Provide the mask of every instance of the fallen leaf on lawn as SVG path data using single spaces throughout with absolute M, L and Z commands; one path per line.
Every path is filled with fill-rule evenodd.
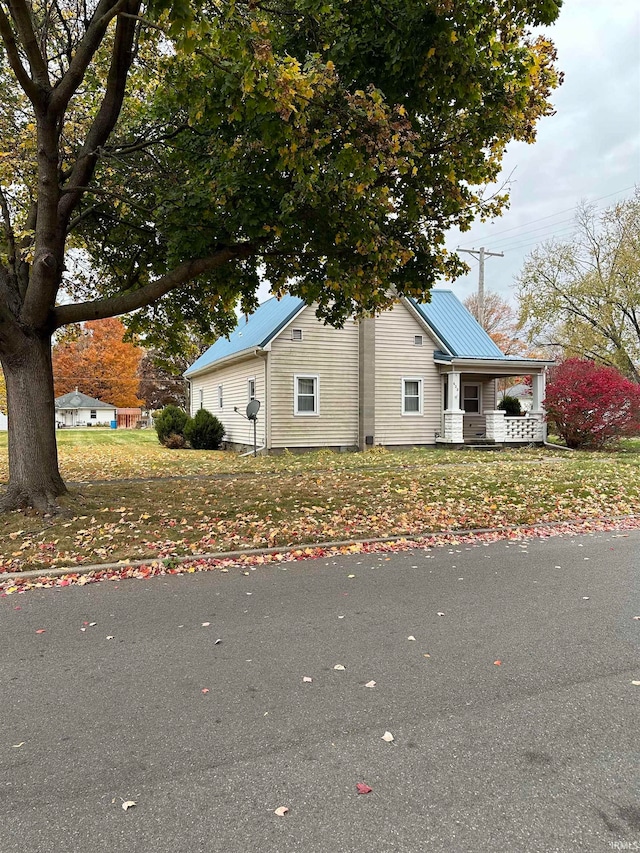
M 274 813 L 278 816 L 283 816 L 287 814 L 289 810 L 287 806 L 281 806 L 274 810 Z
M 135 801 L 124 801 L 122 804 L 122 809 L 126 811 L 131 808 L 137 805 Z
M 333 668 L 335 669 L 333 670 L 343 671 L 345 670 L 345 666 L 340 664 L 336 664 Z
M 25 743 L 26 742 L 21 742 L 12 746 L 14 747 L 12 748 L 18 748 L 22 747 Z
M 38 629 L 34 632 L 37 634 L 42 634 L 46 632 L 46 629 Z
M 500 666 L 502 665 L 502 661 L 501 660 L 498 660 L 494 661 L 494 663 L 495 666 Z
M 359 794 L 366 794 L 371 793 L 373 789 L 371 787 L 364 783 L 357 783 L 356 786 L 358 795 Z
M 376 683 L 373 679 L 365 684 L 365 687 L 370 688 L 374 688 L 376 685 Z
M 416 638 L 412 635 L 411 635 L 407 637 L 407 640 L 412 641 L 416 641 Z
M 305 676 L 304 676 L 302 680 L 307 683 L 311 683 L 313 679 L 311 677 Z
M 394 737 L 391 732 L 387 731 L 386 730 L 381 739 L 386 742 L 389 743 L 394 741 Z

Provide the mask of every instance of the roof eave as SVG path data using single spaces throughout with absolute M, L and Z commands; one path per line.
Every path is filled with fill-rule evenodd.
M 529 370 L 533 368 L 541 370 L 556 363 L 552 360 L 534 359 L 516 359 L 505 356 L 502 358 L 498 358 L 467 356 L 454 356 L 450 361 L 446 362 L 450 366 L 463 368 L 474 367 L 496 368 L 513 370 L 514 375 L 524 370 Z
M 266 347 L 262 346 L 253 346 L 241 351 L 216 360 L 195 370 L 189 369 L 183 373 L 184 378 L 189 380 L 196 376 L 230 365 L 237 361 L 241 361 L 252 356 L 257 356 L 259 352 L 266 351 Z

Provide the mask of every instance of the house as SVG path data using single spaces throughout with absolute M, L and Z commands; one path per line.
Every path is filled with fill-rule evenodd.
M 505 355 L 450 290 L 432 290 L 429 304 L 401 298 L 390 309 L 373 318 L 347 321 L 341 330 L 325 325 L 316 317 L 314 307 L 293 296 L 268 299 L 250 317 L 241 319 L 231 336 L 217 340 L 184 374 L 191 384 L 191 414 L 205 407 L 225 425 L 225 444 L 238 449 L 253 444 L 253 425 L 241 417 L 251 399 L 261 401 L 256 437 L 261 450 L 323 447 L 364 449 L 368 446 L 461 445 L 466 442 L 520 443 L 543 442 L 545 435 L 543 408 L 545 371 L 550 362 Z M 508 418 L 496 406 L 496 380 L 501 377 L 531 375 L 533 407 L 527 418 Z
M 112 405 L 85 395 L 77 389 L 55 399 L 55 408 L 56 426 L 61 427 L 94 426 L 107 426 L 116 421 L 116 407 Z

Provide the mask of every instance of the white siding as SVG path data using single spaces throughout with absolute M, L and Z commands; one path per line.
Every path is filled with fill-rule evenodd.
M 350 319 L 343 329 L 334 329 L 318 321 L 313 307 L 307 307 L 272 343 L 269 366 L 271 429 L 270 445 L 274 448 L 296 447 L 349 446 L 358 445 L 358 326 Z M 294 377 L 299 374 L 317 376 L 319 387 L 319 415 L 294 415 Z M 293 328 L 302 330 L 302 340 L 292 340 Z
M 262 403 L 257 422 L 257 436 L 258 446 L 265 444 L 265 431 L 266 413 L 265 358 L 252 356 L 246 359 L 192 378 L 191 383 L 191 415 L 194 416 L 200 407 L 200 394 L 202 390 L 202 406 L 218 418 L 225 428 L 224 441 L 253 446 L 253 425 L 233 410 L 235 406 L 244 415 L 249 401 L 248 392 L 248 379 L 255 379 L 255 388 L 256 398 Z M 223 408 L 219 408 L 218 387 L 222 386 Z
M 442 403 L 441 380 L 432 355 L 438 346 L 427 331 L 402 303 L 398 303 L 390 310 L 377 317 L 375 327 L 376 391 L 375 443 L 384 445 L 435 444 L 435 435 L 441 428 L 441 415 Z M 402 398 L 403 378 L 422 379 L 422 414 L 402 414 Z M 415 346 L 415 335 L 422 335 L 423 346 Z

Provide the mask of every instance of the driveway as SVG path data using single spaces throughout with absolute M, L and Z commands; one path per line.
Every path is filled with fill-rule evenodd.
M 117 582 L 32 592 L 0 598 L 0 853 L 194 853 L 289 853 L 399 853 L 403 851 L 573 851 L 640 850 L 640 775 L 638 762 L 640 678 L 640 531 L 374 555 L 362 555 L 179 577 Z M 372 792 L 358 795 L 356 783 L 367 783 Z M 290 809 L 282 818 L 273 813 L 280 805 Z

